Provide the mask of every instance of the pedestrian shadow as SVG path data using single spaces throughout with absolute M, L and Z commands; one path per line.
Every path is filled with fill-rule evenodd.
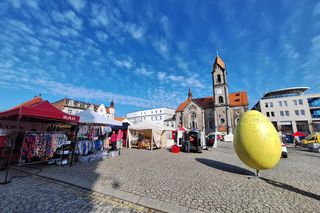
M 303 190 L 290 185 L 273 180 L 268 179 L 266 178 L 260 177 L 260 179 L 273 186 L 287 190 L 305 196 L 318 200 L 320 200 L 320 195 L 314 194 L 314 193 Z
M 200 158 L 196 158 L 196 162 L 197 161 L 207 166 L 220 170 L 232 173 L 243 175 L 255 175 L 253 172 L 243 168 L 233 165 L 217 161 L 209 159 Z

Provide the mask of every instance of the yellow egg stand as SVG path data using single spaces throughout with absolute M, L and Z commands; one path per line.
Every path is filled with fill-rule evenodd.
M 241 161 L 251 168 L 256 169 L 257 176 L 259 176 L 259 170 L 263 170 L 270 169 L 277 165 L 280 160 L 281 156 L 281 142 L 277 132 L 275 128 L 269 119 L 261 113 L 255 110 L 251 110 L 243 114 L 238 123 L 235 132 L 233 141 L 235 150 L 237 154 Z

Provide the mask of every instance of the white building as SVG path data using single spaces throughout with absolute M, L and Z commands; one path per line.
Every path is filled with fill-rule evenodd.
M 292 88 L 287 88 L 273 91 L 265 93 L 261 100 L 252 108 L 261 112 L 268 117 L 273 124 L 277 129 L 282 131 L 283 134 L 291 134 L 297 131 L 299 131 L 305 134 L 308 134 L 313 131 L 320 131 L 320 94 L 303 94 L 311 88 L 305 87 L 296 87 Z
M 100 106 L 90 103 L 88 103 L 71 99 L 63 98 L 65 99 L 62 99 L 53 103 L 52 104 L 56 107 L 64 112 L 71 114 L 76 114 L 84 110 L 89 109 L 96 111 L 100 114 L 110 119 L 114 120 L 115 114 L 115 109 L 113 99 L 111 102 L 109 107 L 107 107 L 103 104 L 100 105 Z
M 159 123 L 164 124 L 164 120 L 171 118 L 172 118 L 175 113 L 175 110 L 168 108 L 154 108 L 156 109 L 151 109 L 133 112 L 127 114 L 126 117 L 131 123 L 136 124 L 146 120 L 152 121 L 156 123 Z

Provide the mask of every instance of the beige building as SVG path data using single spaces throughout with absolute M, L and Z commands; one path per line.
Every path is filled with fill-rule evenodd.
M 291 134 L 297 131 L 299 131 L 305 134 L 308 134 L 312 131 L 320 131 L 320 94 L 303 94 L 311 88 L 305 87 L 295 87 L 289 88 L 281 89 L 265 93 L 261 100 L 252 108 L 261 112 L 269 118 L 276 128 L 284 134 Z
M 229 94 L 228 88 L 227 73 L 226 66 L 220 57 L 216 55 L 211 74 L 213 89 L 213 96 L 198 98 L 193 98 L 191 90 L 189 89 L 187 100 L 180 104 L 176 110 L 175 114 L 176 122 L 176 126 L 179 126 L 189 128 L 197 128 L 205 132 L 205 134 L 215 131 L 223 132 L 228 134 L 233 132 L 241 114 L 248 110 L 248 102 L 247 93 L 244 91 Z

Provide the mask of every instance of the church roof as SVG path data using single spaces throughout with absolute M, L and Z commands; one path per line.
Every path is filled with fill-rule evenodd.
M 182 102 L 178 107 L 175 112 L 182 112 L 185 108 L 192 100 L 187 100 L 183 102 Z
M 229 103 L 231 107 L 240 106 L 247 106 L 248 104 L 248 99 L 247 92 L 243 91 L 242 92 L 238 92 L 232 93 L 229 94 Z
M 225 64 L 221 58 L 217 55 L 215 60 L 215 64 L 216 63 L 224 69 L 225 69 Z
M 213 108 L 214 103 L 214 99 L 213 96 L 207 96 L 209 97 L 198 98 L 190 100 L 187 100 L 181 103 L 176 110 L 176 112 L 180 112 L 184 111 L 185 107 L 192 101 L 193 101 L 197 104 L 202 108 L 204 109 Z M 230 107 L 243 106 L 247 106 L 248 104 L 248 97 L 246 92 L 244 91 L 240 92 L 230 93 L 229 96 L 229 103 Z
M 205 109 L 210 108 L 212 108 L 214 104 L 214 101 L 212 96 L 208 96 L 208 97 L 193 99 L 193 101 L 194 101 L 203 108 Z

